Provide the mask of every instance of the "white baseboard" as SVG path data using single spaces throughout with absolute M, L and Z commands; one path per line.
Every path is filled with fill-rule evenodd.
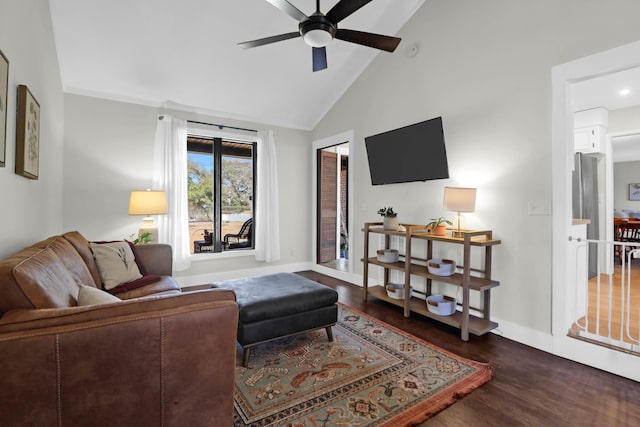
M 500 325 L 491 332 L 511 340 L 551 354 L 560 357 L 633 380 L 640 381 L 640 372 L 637 367 L 639 357 L 630 354 L 593 344 L 570 337 L 565 334 L 552 335 L 496 318 L 491 318 Z
M 636 381 L 640 381 L 640 371 L 638 368 L 638 356 L 620 351 L 613 350 L 606 347 L 590 343 L 564 335 L 557 335 L 553 337 L 554 350 L 552 354 L 580 363 Z
M 547 334 L 543 332 L 506 321 L 492 316 L 491 320 L 499 324 L 498 328 L 491 331 L 492 333 L 517 342 L 534 348 L 543 351 L 553 354 L 553 338 L 551 334 Z

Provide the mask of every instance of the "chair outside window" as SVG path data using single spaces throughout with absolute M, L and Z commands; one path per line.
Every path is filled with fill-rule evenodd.
M 232 234 L 230 233 L 225 235 L 223 239 L 223 246 L 226 250 L 244 248 L 251 248 L 252 246 L 253 229 L 252 225 L 254 220 L 251 218 L 246 221 L 243 224 L 238 232 L 239 233 Z

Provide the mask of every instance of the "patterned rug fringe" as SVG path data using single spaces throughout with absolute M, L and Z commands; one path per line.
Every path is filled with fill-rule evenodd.
M 478 376 L 474 378 L 472 384 L 467 384 L 466 388 L 457 390 L 447 397 L 443 396 L 436 401 L 425 402 L 425 407 L 416 408 L 415 411 L 411 410 L 401 414 L 388 423 L 383 426 L 412 426 L 420 424 L 424 422 L 449 406 L 455 403 L 491 379 L 494 374 L 494 368 L 493 364 L 487 364 L 478 372 Z

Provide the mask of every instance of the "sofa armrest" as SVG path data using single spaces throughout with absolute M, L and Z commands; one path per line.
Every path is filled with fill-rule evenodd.
M 132 420 L 145 420 L 147 425 L 232 425 L 237 321 L 238 309 L 233 294 L 204 291 L 165 297 L 149 298 L 85 307 L 38 310 L 21 310 L 5 314 L 0 323 L 0 377 L 4 379 L 0 391 L 0 412 L 6 425 L 130 425 Z
M 135 255 L 137 259 L 146 269 L 148 274 L 152 274 L 170 276 L 172 275 L 172 247 L 167 244 L 142 244 L 140 245 L 135 245 Z

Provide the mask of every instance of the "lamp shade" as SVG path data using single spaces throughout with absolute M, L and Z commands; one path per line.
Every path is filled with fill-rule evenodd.
M 167 214 L 168 211 L 166 195 L 164 191 L 140 190 L 131 191 L 128 212 L 129 215 L 152 215 Z
M 446 187 L 445 186 L 444 197 L 444 209 L 451 211 L 462 212 L 474 212 L 475 208 L 476 194 L 476 188 Z

